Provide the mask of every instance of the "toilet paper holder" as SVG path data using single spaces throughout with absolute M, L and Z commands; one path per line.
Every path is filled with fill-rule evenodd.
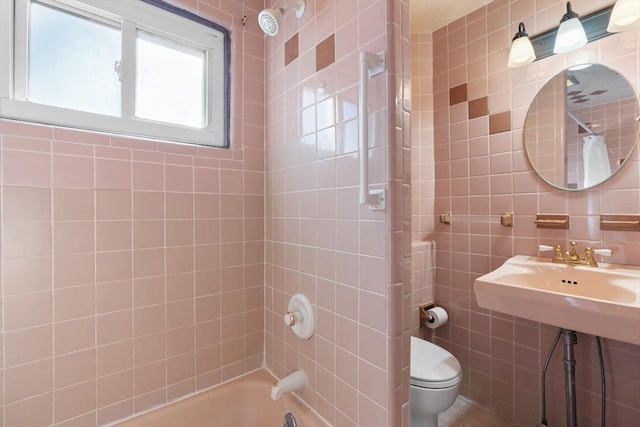
M 434 321 L 433 316 L 427 311 L 437 306 L 434 302 L 428 302 L 419 306 L 420 320 L 420 325 L 425 325 L 426 323 L 430 323 Z

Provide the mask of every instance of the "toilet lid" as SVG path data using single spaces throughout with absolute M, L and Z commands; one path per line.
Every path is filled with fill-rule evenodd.
M 440 347 L 432 343 L 412 336 L 411 339 L 410 374 L 411 378 L 411 384 L 431 388 L 443 388 L 453 386 L 460 383 L 461 377 L 461 367 L 458 361 L 452 354 Z

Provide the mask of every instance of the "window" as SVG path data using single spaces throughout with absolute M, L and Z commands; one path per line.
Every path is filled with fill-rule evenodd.
M 135 111 L 140 118 L 175 123 L 195 127 L 202 127 L 205 122 L 206 103 L 204 95 L 206 90 L 205 73 L 206 52 L 182 46 L 171 41 L 160 38 L 144 32 L 139 32 L 136 47 L 138 54 L 136 65 L 136 74 Z M 180 85 L 172 84 L 176 81 L 182 81 Z
M 228 146 L 229 112 L 229 33 L 224 28 L 158 0 L 127 1 L 80 0 L 3 0 L 0 4 L 0 116 L 61 126 L 216 146 Z

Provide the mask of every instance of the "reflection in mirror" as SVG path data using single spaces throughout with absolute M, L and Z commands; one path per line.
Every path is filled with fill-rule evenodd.
M 525 122 L 524 133 L 525 150 L 534 169 L 543 180 L 558 188 L 572 190 L 590 188 L 607 180 L 619 170 L 630 156 L 637 142 L 637 119 L 639 115 L 638 99 L 634 89 L 627 80 L 616 71 L 599 64 L 588 64 L 561 71 L 542 87 L 529 108 Z

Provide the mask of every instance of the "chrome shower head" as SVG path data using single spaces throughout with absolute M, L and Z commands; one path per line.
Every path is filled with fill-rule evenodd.
M 287 8 L 267 9 L 260 12 L 258 16 L 258 22 L 263 32 L 269 36 L 276 36 L 280 28 L 280 21 L 288 10 L 295 10 L 296 16 L 297 18 L 301 18 L 304 13 L 306 5 L 304 0 L 300 0 L 296 5 L 288 6 Z

